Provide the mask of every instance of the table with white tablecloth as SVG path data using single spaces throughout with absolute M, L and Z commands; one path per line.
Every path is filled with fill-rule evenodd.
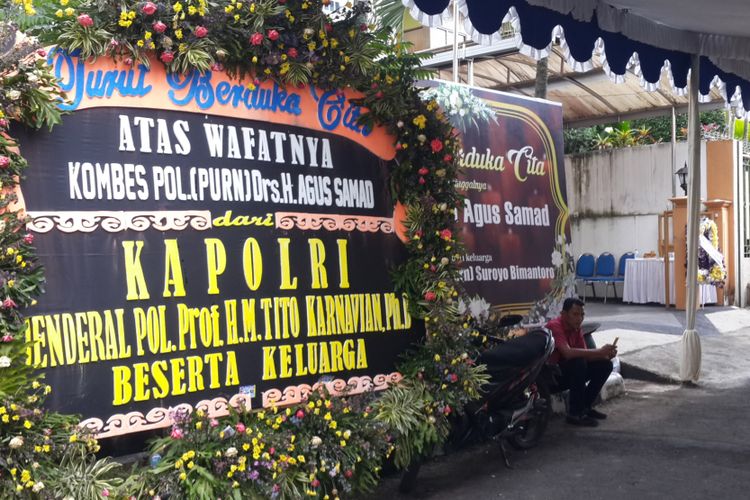
M 664 258 L 635 258 L 626 260 L 624 278 L 623 301 L 635 303 L 658 303 L 665 304 Z M 711 285 L 700 285 L 700 304 L 716 303 L 717 299 L 716 287 Z M 670 303 L 675 304 L 674 260 L 670 259 L 669 289 Z

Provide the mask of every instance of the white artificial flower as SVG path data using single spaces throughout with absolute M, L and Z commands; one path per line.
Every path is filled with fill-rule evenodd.
M 556 250 L 552 252 L 551 257 L 552 266 L 559 267 L 563 262 L 562 254 L 558 251 Z
M 317 436 L 313 436 L 311 439 L 311 444 L 313 448 L 316 448 L 321 445 L 323 441 L 322 440 L 321 438 Z
M 238 452 L 237 448 L 233 447 L 231 447 L 226 450 L 225 455 L 227 458 L 231 458 L 237 456 Z
M 457 91 L 454 91 L 449 95 L 448 100 L 451 106 L 456 108 L 461 106 L 462 102 Z
M 45 488 L 45 486 L 43 482 L 39 481 L 40 482 L 35 483 L 33 487 L 32 488 L 33 492 L 37 493 L 41 491 L 41 490 Z
M 7 356 L 0 356 L 0 368 L 5 368 L 10 367 L 12 359 Z
M 480 297 L 475 297 L 470 301 L 469 306 L 469 310 L 472 316 L 477 319 L 480 320 L 486 319 L 489 316 L 490 304 Z
M 12 449 L 17 449 L 23 446 L 24 442 L 24 440 L 22 436 L 14 436 L 9 443 L 9 447 Z
M 607 127 L 604 129 L 605 133 L 609 134 L 613 132 L 613 127 Z
M 27 78 L 28 82 L 30 83 L 34 83 L 38 82 L 39 78 L 34 74 L 29 74 Z
M 6 97 L 7 96 L 9 100 L 14 101 L 18 100 L 21 96 L 21 92 L 17 90 L 11 90 L 6 93 Z
M 459 315 L 463 315 L 466 313 L 467 309 L 467 303 L 462 300 L 459 300 L 458 309 L 458 311 Z

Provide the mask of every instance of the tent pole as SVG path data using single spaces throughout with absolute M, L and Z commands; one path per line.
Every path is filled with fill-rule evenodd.
M 691 69 L 689 87 L 688 126 L 688 212 L 687 235 L 687 260 L 686 293 L 687 297 L 686 312 L 686 329 L 683 334 L 682 341 L 680 372 L 680 378 L 685 383 L 691 383 L 697 381 L 700 375 L 701 355 L 700 339 L 695 329 L 698 285 L 697 281 L 698 249 L 698 236 L 700 212 L 701 172 L 700 158 L 701 154 L 700 127 L 698 107 L 699 87 L 699 70 L 700 56 L 693 54 L 691 58 Z M 675 265 L 681 265 L 675 261 Z
M 672 176 L 671 174 L 672 186 L 672 196 L 675 197 L 677 196 L 676 175 L 674 174 L 677 170 L 676 151 L 676 111 L 674 106 L 672 106 L 671 113 L 671 168 Z
M 454 84 L 459 82 L 458 59 L 458 29 L 459 25 L 458 16 L 459 18 L 458 0 L 453 0 L 453 59 L 452 63 L 453 79 Z

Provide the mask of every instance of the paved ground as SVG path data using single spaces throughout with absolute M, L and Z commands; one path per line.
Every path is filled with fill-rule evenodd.
M 750 359 L 750 310 L 707 306 L 697 314 L 697 329 L 701 339 L 703 357 L 701 377 L 697 387 L 682 387 L 678 380 L 681 339 L 685 323 L 685 313 L 658 306 L 638 306 L 615 303 L 604 304 L 589 302 L 586 307 L 586 320 L 602 323 L 594 338 L 601 345 L 619 336 L 620 357 L 626 377 L 624 394 L 605 403 L 602 407 L 611 417 L 596 429 L 582 429 L 569 426 L 559 417 L 554 418 L 539 447 L 528 452 L 510 452 L 514 470 L 505 469 L 496 445 L 486 445 L 437 459 L 422 469 L 416 491 L 410 496 L 398 495 L 396 477 L 386 478 L 376 492 L 368 498 L 471 499 L 497 498 L 518 499 L 610 499 L 748 499 L 747 489 L 750 484 Z M 626 378 L 629 373 L 646 379 L 672 382 L 659 384 Z
M 618 337 L 619 355 L 626 378 L 651 374 L 657 379 L 679 381 L 679 364 L 682 334 L 685 328 L 685 312 L 658 306 L 644 306 L 615 303 L 606 304 L 589 302 L 586 307 L 586 320 L 600 323 L 602 327 L 593 335 L 598 344 L 609 342 Z M 699 310 L 696 317 L 696 329 L 701 339 L 702 361 L 702 370 L 699 384 L 708 387 L 729 387 L 750 381 L 750 309 L 708 306 Z
M 500 498 L 528 500 L 604 499 L 608 500 L 681 499 L 745 499 L 750 481 L 750 423 L 746 416 L 750 410 L 750 384 L 719 390 L 627 381 L 626 395 L 606 403 L 601 407 L 610 414 L 608 420 L 595 429 L 569 427 L 560 417 L 553 420 L 547 433 L 538 447 L 527 452 L 510 452 L 513 470 L 505 469 L 496 446 L 487 445 L 442 458 L 422 468 L 416 490 L 408 496 L 397 493 L 397 478 L 387 478 L 371 498 L 410 498 L 439 500 Z

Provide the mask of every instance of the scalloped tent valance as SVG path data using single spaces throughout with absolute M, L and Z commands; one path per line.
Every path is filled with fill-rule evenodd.
M 465 19 L 465 30 L 476 42 L 488 44 L 498 39 L 503 22 L 512 22 L 517 29 L 519 47 L 524 53 L 539 58 L 546 56 L 553 41 L 560 41 L 572 66 L 585 70 L 589 68 L 592 55 L 596 52 L 606 53 L 605 71 L 617 80 L 631 67 L 642 79 L 646 88 L 657 89 L 662 71 L 669 71 L 675 93 L 683 94 L 687 85 L 692 53 L 700 55 L 700 93 L 707 96 L 713 86 L 718 86 L 729 103 L 750 112 L 750 97 L 742 98 L 750 95 L 750 8 L 745 0 L 713 0 L 709 9 L 703 0 L 617 0 L 616 4 L 600 0 L 458 0 L 460 9 Z M 426 25 L 440 25 L 451 17 L 450 0 L 402 0 L 415 18 Z

